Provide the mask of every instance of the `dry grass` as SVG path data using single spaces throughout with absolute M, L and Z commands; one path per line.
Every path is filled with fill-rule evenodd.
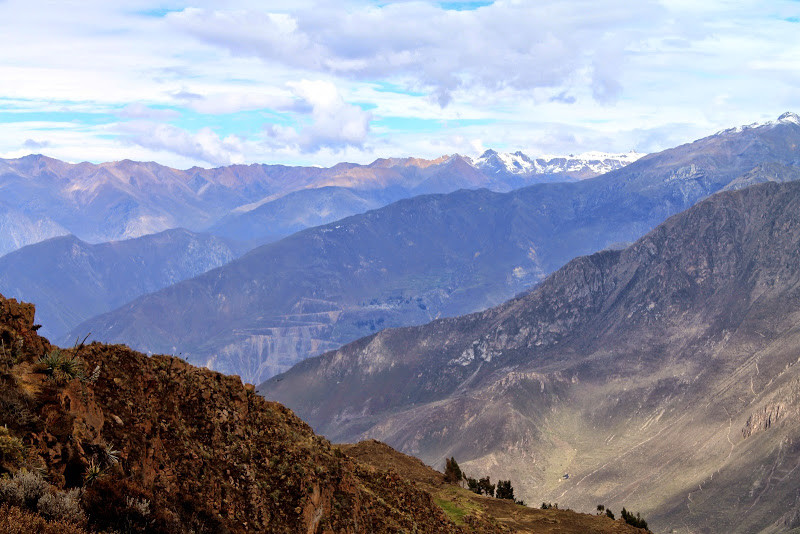
M 14 506 L 4 504 L 0 506 L 0 534 L 87 534 L 87 531 L 72 524 L 60 521 L 48 521 L 37 514 L 29 512 Z

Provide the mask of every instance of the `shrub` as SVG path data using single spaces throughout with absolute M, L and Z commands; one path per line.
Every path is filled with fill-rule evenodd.
M 76 525 L 59 521 L 48 521 L 39 515 L 16 507 L 5 504 L 0 505 L 0 532 L 7 534 L 86 534 L 86 531 Z
M 510 480 L 500 480 L 497 482 L 496 493 L 496 498 L 501 499 L 508 499 L 515 500 L 514 491 Z
M 621 512 L 621 518 L 628 524 L 635 527 L 640 528 L 647 530 L 648 526 L 647 522 L 642 518 L 638 512 L 637 512 L 635 516 L 630 511 L 629 513 L 624 507 Z
M 98 480 L 84 491 L 83 504 L 88 514 L 91 526 L 98 531 L 116 531 L 130 533 L 138 533 L 169 532 L 169 529 L 159 524 L 158 520 L 151 507 L 149 496 L 134 484 L 115 475 L 111 475 Z
M 101 465 L 97 463 L 93 460 L 91 460 L 85 471 L 83 476 L 84 480 L 84 485 L 88 486 L 92 484 L 104 476 L 105 472 Z
M 487 476 L 482 478 L 478 482 L 478 487 L 481 493 L 488 496 L 495 497 L 495 485 L 490 483 L 490 478 Z
M 45 493 L 38 501 L 37 508 L 41 515 L 48 519 L 65 522 L 78 525 L 84 525 L 86 522 L 86 515 L 80 505 L 81 492 L 78 488 L 67 491 L 57 491 Z
M 615 519 L 615 515 L 614 514 L 610 509 L 606 509 L 606 512 L 605 510 L 607 517 L 608 517 L 613 520 Z
M 18 466 L 23 459 L 24 447 L 23 443 L 21 439 L 11 435 L 7 427 L 0 427 L 0 463 Z
M 39 499 L 44 495 L 48 488 L 48 484 L 41 475 L 37 472 L 28 471 L 23 469 L 14 474 L 13 478 L 0 480 L 0 500 L 13 505 L 34 508 Z

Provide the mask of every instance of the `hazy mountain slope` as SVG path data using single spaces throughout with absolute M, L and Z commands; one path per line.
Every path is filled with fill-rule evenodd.
M 762 532 L 785 531 L 800 525 L 800 507 L 796 499 L 800 434 L 800 278 L 800 183 L 770 184 L 719 194 L 674 217 L 624 251 L 606 251 L 571 261 L 531 292 L 491 310 L 459 318 L 436 321 L 422 327 L 387 330 L 300 364 L 259 388 L 268 398 L 281 400 L 330 439 L 351 441 L 372 436 L 436 466 L 453 454 L 471 471 L 496 471 L 501 478 L 509 477 L 527 501 L 551 500 L 581 509 L 598 503 L 640 509 L 657 531 Z
M 800 125 L 784 121 L 736 132 L 726 132 L 647 157 L 602 177 L 572 183 L 542 184 L 504 194 L 481 191 L 461 191 L 447 195 L 418 197 L 295 235 L 256 250 L 225 268 L 148 296 L 78 326 L 70 337 L 91 332 L 99 340 L 128 343 L 143 351 L 182 353 L 193 362 L 258 380 L 284 370 L 296 362 L 385 327 L 420 324 L 437 317 L 462 314 L 496 305 L 527 288 L 577 255 L 590 253 L 620 242 L 631 242 L 671 215 L 770 162 L 789 173 L 799 161 L 794 145 L 800 144 Z M 762 179 L 776 179 L 773 172 Z
M 21 211 L 12 207 L 0 199 L 0 256 L 23 246 L 68 233 L 68 231 L 51 219 L 42 217 L 32 219 Z
M 292 192 L 248 210 L 236 210 L 224 217 L 208 229 L 211 234 L 261 244 L 274 241 L 309 227 L 318 226 L 385 205 L 404 196 L 400 194 L 396 197 L 371 191 L 359 191 L 341 187 L 328 186 Z
M 86 243 L 73 236 L 58 237 L 29 246 L 0 257 L 0 292 L 10 297 L 41 302 L 38 311 L 37 321 L 44 325 L 42 334 L 60 336 L 88 318 L 112 309 L 139 296 L 192 277 L 229 262 L 245 252 L 240 245 L 217 237 L 177 229 L 135 239 L 92 245 Z

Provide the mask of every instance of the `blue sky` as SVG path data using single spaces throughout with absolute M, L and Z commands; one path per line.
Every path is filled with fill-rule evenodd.
M 591 150 L 651 152 L 686 142 L 731 126 L 773 119 L 786 110 L 800 111 L 800 3 L 793 1 L 567 1 L 563 0 L 443 2 L 346 0 L 341 2 L 236 0 L 225 3 L 133 0 L 64 2 L 0 0 L 0 157 L 18 157 L 35 151 L 69 161 L 152 160 L 178 167 L 254 162 L 327 165 L 342 161 L 367 162 L 387 156 L 435 157 L 455 152 L 474 156 L 487 148 L 524 151 L 532 155 L 578 153 Z

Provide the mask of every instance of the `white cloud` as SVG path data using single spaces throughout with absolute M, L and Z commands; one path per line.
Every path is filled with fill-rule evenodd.
M 435 156 L 445 152 L 474 152 L 476 147 L 518 148 L 536 153 L 665 148 L 729 126 L 774 118 L 785 110 L 800 110 L 796 87 L 800 83 L 798 25 L 800 3 L 784 0 L 769 2 L 714 0 L 647 0 L 636 2 L 572 0 L 502 1 L 471 11 L 446 11 L 437 2 L 345 0 L 341 2 L 233 0 L 224 4 L 199 0 L 189 8 L 175 1 L 167 4 L 178 12 L 155 17 L 166 4 L 143 0 L 56 2 L 43 7 L 23 0 L 1 1 L 0 80 L 14 82 L 0 84 L 0 155 L 28 152 L 38 145 L 50 155 L 70 160 L 155 159 L 172 165 L 219 164 L 231 161 L 331 164 L 343 159 L 366 161 L 379 156 L 408 155 Z
M 595 94 L 604 102 L 620 91 L 610 65 L 619 63 L 626 47 L 646 37 L 665 13 L 664 8 L 652 0 L 622 5 L 616 2 L 567 2 L 550 0 L 526 3 L 500 2 L 472 11 L 448 11 L 431 4 L 420 2 L 397 3 L 380 7 L 367 5 L 356 9 L 322 7 L 285 13 L 207 10 L 194 8 L 170 14 L 170 23 L 206 43 L 225 48 L 234 55 L 257 56 L 270 64 L 361 80 L 392 79 L 407 87 L 424 90 L 440 105 L 449 104 L 454 91 L 478 86 L 493 89 L 508 87 L 520 90 L 556 86 L 569 82 L 576 73 L 587 68 L 595 69 Z
M 288 85 L 298 100 L 300 109 L 307 107 L 310 111 L 310 123 L 299 130 L 279 125 L 270 125 L 266 130 L 268 143 L 282 145 L 294 145 L 303 153 L 314 153 L 325 147 L 337 151 L 349 146 L 354 147 L 362 146 L 368 134 L 371 114 L 354 105 L 346 103 L 333 83 L 321 80 L 303 80 L 298 82 L 290 82 Z
M 212 129 L 206 127 L 193 134 L 175 126 L 145 121 L 133 121 L 119 124 L 118 129 L 122 136 L 122 141 L 159 152 L 168 152 L 214 165 L 225 165 L 243 162 L 243 140 L 233 135 L 221 139 Z

